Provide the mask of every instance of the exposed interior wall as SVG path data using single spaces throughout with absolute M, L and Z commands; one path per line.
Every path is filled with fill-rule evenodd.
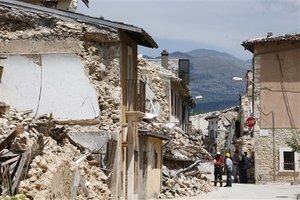
M 95 27 L 69 19 L 70 20 L 63 19 L 44 13 L 37 13 L 26 10 L 14 8 L 3 7 L 0 7 L 0 17 L 4 20 L 0 22 L 0 54 L 5 55 L 9 54 L 14 55 L 18 54 L 27 55 L 46 55 L 50 54 L 71 55 L 77 58 L 62 58 L 64 63 L 66 59 L 67 67 L 61 63 L 53 62 L 48 69 L 52 69 L 53 64 L 57 64 L 56 69 L 60 71 L 53 76 L 66 76 L 59 72 L 66 69 L 70 70 L 70 59 L 72 66 L 75 59 L 78 70 L 74 73 L 78 73 L 80 68 L 80 77 L 87 76 L 85 77 L 96 92 L 96 103 L 95 107 L 96 113 L 101 111 L 101 115 L 99 118 L 100 124 L 97 128 L 104 131 L 119 132 L 120 128 L 120 109 L 121 95 L 120 72 L 120 40 L 118 31 L 112 28 L 99 26 Z M 40 68 L 35 60 L 29 69 Z M 29 80 L 30 83 L 35 82 L 40 82 L 40 78 L 35 80 Z M 29 76 L 32 77 L 34 72 L 38 76 L 38 71 L 33 71 Z M 84 91 L 75 91 L 74 95 L 79 93 L 84 93 Z M 76 80 L 72 79 L 72 84 L 76 84 Z
M 92 119 L 98 117 L 100 112 L 97 100 L 96 92 L 94 88 L 90 83 L 88 77 L 85 75 L 84 66 L 80 58 L 74 54 L 47 54 L 45 55 L 4 55 L 8 59 L 0 60 L 0 64 L 4 67 L 4 71 L 1 84 L 0 85 L 0 98 L 17 110 L 29 110 L 31 109 L 39 115 L 53 113 L 53 117 L 59 119 Z

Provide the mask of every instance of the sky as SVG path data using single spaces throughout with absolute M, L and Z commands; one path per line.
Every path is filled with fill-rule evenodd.
M 78 5 L 78 11 L 85 14 L 96 17 L 103 17 L 109 20 L 120 22 L 140 27 L 150 34 L 157 43 L 160 48 L 154 49 L 139 46 L 139 53 L 154 57 L 159 56 L 162 50 L 166 50 L 170 53 L 176 51 L 186 52 L 197 49 L 210 49 L 228 53 L 236 57 L 244 60 L 251 59 L 252 55 L 241 46 L 242 42 L 248 39 L 266 36 L 268 32 L 272 32 L 274 36 L 295 33 L 300 33 L 300 0 L 90 0 L 90 8 L 88 8 L 79 0 Z

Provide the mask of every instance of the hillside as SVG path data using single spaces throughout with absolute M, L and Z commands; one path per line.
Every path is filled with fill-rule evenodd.
M 239 104 L 239 94 L 245 94 L 245 82 L 233 82 L 232 77 L 236 76 L 241 77 L 245 76 L 247 69 L 251 69 L 251 62 L 239 59 L 229 54 L 212 50 L 202 49 L 199 49 L 187 52 L 178 52 L 170 53 L 169 58 L 185 58 L 190 59 L 190 86 L 189 86 L 193 96 L 202 95 L 203 99 L 196 101 L 197 105 L 194 112 L 207 112 L 227 108 Z

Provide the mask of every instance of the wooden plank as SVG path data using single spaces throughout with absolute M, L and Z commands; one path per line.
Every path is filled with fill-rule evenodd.
M 12 195 L 11 187 L 12 183 L 11 183 L 9 167 L 8 165 L 3 165 L 1 164 L 0 168 L 0 172 L 2 183 L 2 195 Z
M 12 163 L 18 161 L 19 157 L 17 156 L 15 157 L 14 157 L 5 161 L 1 163 L 3 165 L 7 165 Z
M 17 135 L 23 133 L 24 131 L 24 129 L 20 128 L 15 128 L 15 130 L 4 139 L 0 144 L 0 151 L 1 151 L 9 145 L 14 139 Z
M 110 140 L 108 144 L 109 146 L 109 151 L 107 152 L 108 154 L 108 159 L 106 168 L 112 170 L 113 168 L 115 157 L 117 145 L 117 141 L 115 140 Z
M 54 123 L 58 125 L 73 125 L 88 126 L 96 125 L 100 124 L 100 120 L 98 119 L 89 119 L 85 120 L 53 120 Z
M 0 155 L 1 158 L 10 158 L 15 157 L 20 155 L 18 154 L 16 154 L 12 152 L 7 150 L 5 153 Z
M 17 190 L 21 180 L 23 174 L 23 170 L 26 164 L 27 159 L 28 161 L 28 157 L 29 153 L 28 150 L 24 152 L 21 156 L 21 158 L 18 165 L 17 170 L 15 175 L 13 184 L 12 185 L 12 194 L 15 194 Z
M 70 143 L 74 146 L 75 146 L 82 152 L 86 150 L 86 148 L 80 144 L 75 142 L 76 141 L 73 141 L 68 135 L 66 136 Z

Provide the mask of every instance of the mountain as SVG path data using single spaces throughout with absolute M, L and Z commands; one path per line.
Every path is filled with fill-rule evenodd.
M 236 82 L 232 81 L 232 77 L 245 77 L 247 70 L 251 68 L 251 60 L 245 61 L 237 58 L 227 53 L 205 49 L 199 49 L 187 52 L 174 52 L 169 54 L 169 58 L 176 58 L 181 59 L 185 58 L 190 60 L 190 83 L 189 87 L 193 96 L 201 95 L 204 98 L 200 100 L 196 100 L 197 105 L 194 112 L 208 112 L 222 109 L 234 106 L 239 104 L 239 95 L 243 95 L 245 92 L 245 82 Z

